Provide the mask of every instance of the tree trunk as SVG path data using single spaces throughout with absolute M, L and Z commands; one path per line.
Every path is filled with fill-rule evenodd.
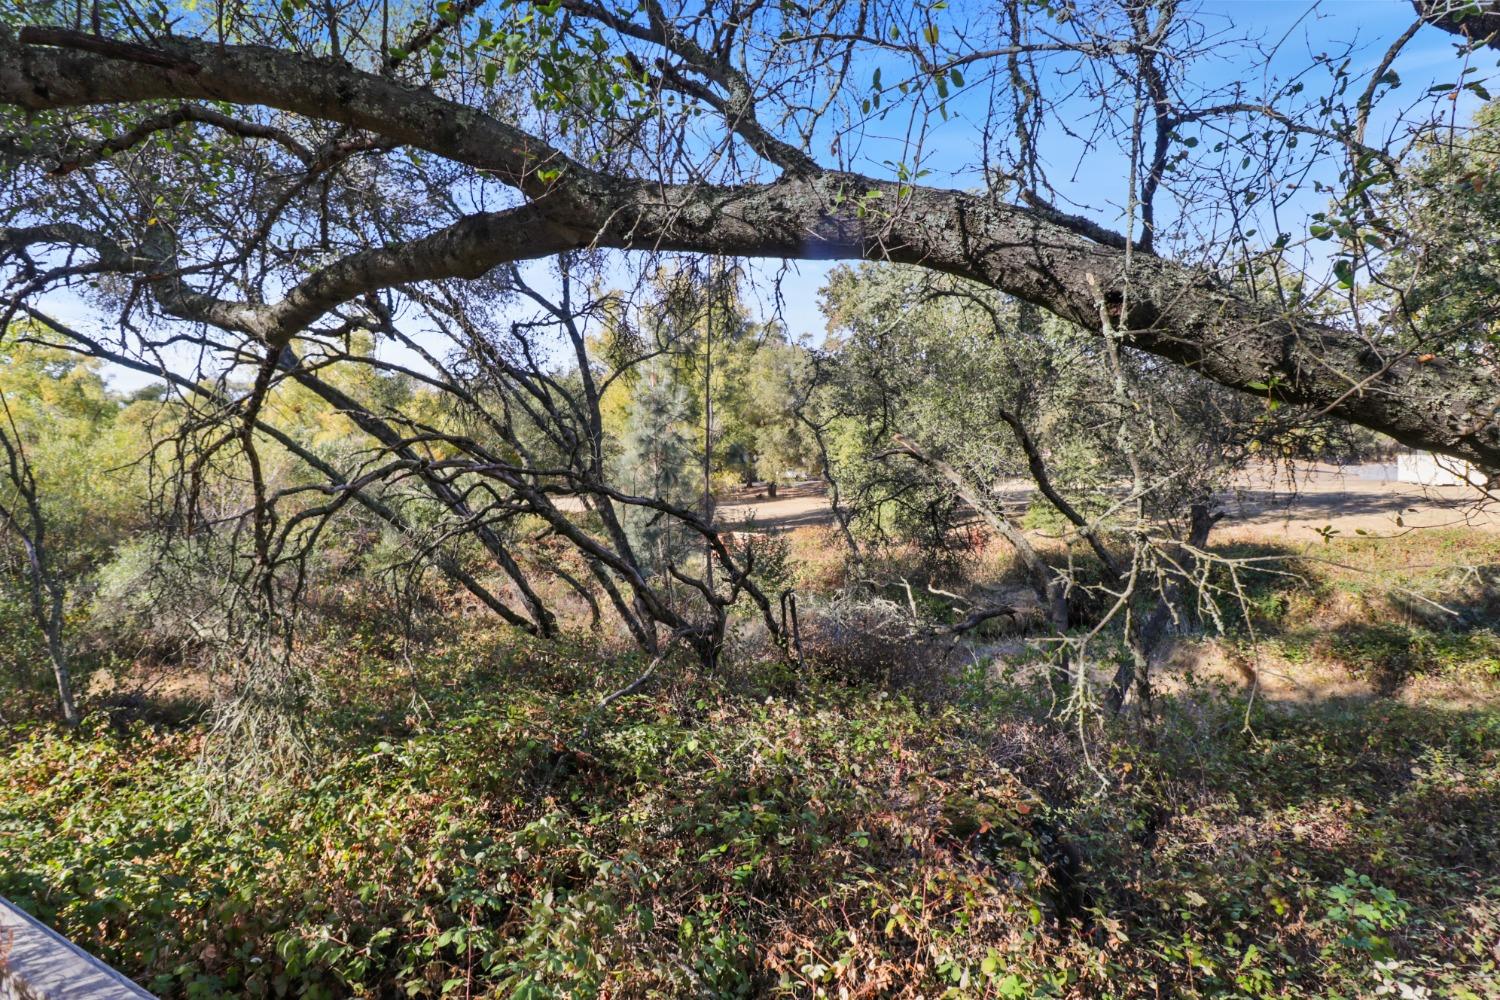
M 1106 704 L 1112 714 L 1119 714 L 1134 691 L 1138 703 L 1145 707 L 1150 701 L 1150 666 L 1174 618 L 1175 609 L 1181 605 L 1190 582 L 1189 576 L 1199 563 L 1198 557 L 1180 545 L 1173 547 L 1172 557 L 1181 569 L 1169 571 L 1167 583 L 1157 592 L 1155 603 L 1139 627 L 1132 627 L 1127 635 L 1129 655 L 1118 667 Z M 1223 515 L 1210 513 L 1209 502 L 1205 499 L 1191 504 L 1189 533 L 1185 544 L 1191 549 L 1202 549 L 1213 526 Z

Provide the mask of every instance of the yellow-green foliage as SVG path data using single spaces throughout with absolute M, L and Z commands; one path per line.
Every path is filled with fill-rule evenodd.
M 98 362 L 84 360 L 68 351 L 17 341 L 18 329 L 0 342 L 0 389 L 36 479 L 52 538 L 52 557 L 76 564 L 97 558 L 129 524 L 142 478 L 132 464 L 147 454 L 147 438 L 141 425 L 143 410 L 155 409 L 152 403 L 129 404 L 108 390 Z M 4 432 L 13 433 L 7 419 Z

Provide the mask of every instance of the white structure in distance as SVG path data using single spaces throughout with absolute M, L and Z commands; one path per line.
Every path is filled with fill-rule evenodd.
M 1397 481 L 1428 486 L 1463 486 L 1473 482 L 1483 482 L 1484 477 L 1466 461 L 1428 452 L 1407 452 L 1399 455 L 1397 461 Z

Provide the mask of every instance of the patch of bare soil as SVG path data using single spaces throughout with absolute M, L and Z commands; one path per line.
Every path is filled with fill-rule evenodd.
M 1467 526 L 1482 531 L 1500 531 L 1500 504 L 1488 502 L 1480 492 L 1469 486 L 1427 487 L 1393 480 L 1391 467 L 1312 465 L 1290 475 L 1266 467 L 1250 470 L 1219 499 L 1226 516 L 1218 532 L 1281 541 L 1314 541 L 1326 531 L 1335 536 L 1398 534 L 1423 528 Z M 832 524 L 832 514 L 824 483 L 811 480 L 780 489 L 773 498 L 765 487 L 740 491 L 722 498 L 715 519 L 731 531 L 750 525 L 761 530 Z M 1029 482 L 1018 480 L 1003 484 L 1008 504 L 1022 511 L 1032 496 Z
M 1441 676 L 1420 676 L 1410 679 L 1393 692 L 1383 693 L 1369 677 L 1354 673 L 1342 665 L 1314 657 L 1294 662 L 1260 647 L 1250 654 L 1216 639 L 1179 639 L 1152 674 L 1155 689 L 1180 694 L 1220 691 L 1249 693 L 1273 706 L 1286 709 L 1307 708 L 1342 703 L 1390 700 L 1404 704 L 1460 711 L 1500 710 L 1500 686 Z
M 174 717 L 193 712 L 211 704 L 222 691 L 206 672 L 177 665 L 138 661 L 115 669 L 97 671 L 89 678 L 86 696 L 90 703 L 147 716 L 164 713 Z
M 726 529 L 741 530 L 752 526 L 756 529 L 784 529 L 833 523 L 832 512 L 825 485 L 822 481 L 809 481 L 779 488 L 773 498 L 765 486 L 738 491 L 720 499 L 715 515 L 716 522 Z
M 1500 530 L 1500 507 L 1470 486 L 1423 486 L 1394 480 L 1391 466 L 1356 466 L 1345 468 L 1316 464 L 1289 476 L 1267 468 L 1250 470 L 1220 500 L 1227 515 L 1221 529 L 1291 541 L 1314 541 L 1326 528 L 1337 535 L 1391 535 L 1424 528 L 1465 527 L 1486 531 Z

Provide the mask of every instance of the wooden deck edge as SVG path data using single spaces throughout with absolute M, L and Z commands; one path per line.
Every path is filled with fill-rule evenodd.
M 6 899 L 0 896 L 0 1000 L 153 1000 L 151 995 L 122 974 L 35 919 Z

